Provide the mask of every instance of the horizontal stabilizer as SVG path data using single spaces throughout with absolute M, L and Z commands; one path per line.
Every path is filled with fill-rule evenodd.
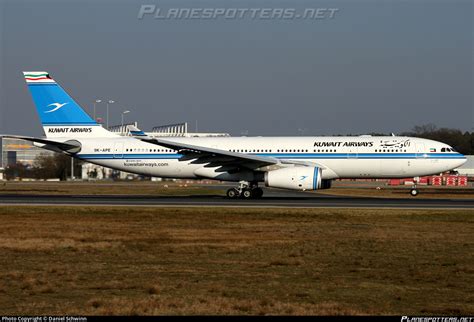
M 80 143 L 76 141 L 71 140 L 64 142 L 58 142 L 46 139 L 31 137 L 27 136 L 7 135 L 0 135 L 0 137 L 7 138 L 20 139 L 44 145 L 43 148 L 47 148 L 47 146 L 53 147 L 55 152 L 59 152 L 76 153 L 80 152 L 82 147 Z

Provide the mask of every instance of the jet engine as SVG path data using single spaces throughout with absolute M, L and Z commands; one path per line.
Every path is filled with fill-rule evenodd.
M 269 171 L 265 173 L 265 186 L 270 187 L 297 190 L 316 190 L 322 188 L 321 169 L 318 167 L 296 166 Z M 325 183 L 325 186 L 330 186 L 330 184 Z

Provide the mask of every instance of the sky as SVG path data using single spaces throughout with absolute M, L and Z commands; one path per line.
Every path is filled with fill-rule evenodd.
M 188 122 L 194 132 L 196 121 L 201 132 L 225 132 L 234 135 L 304 135 L 361 134 L 373 132 L 398 133 L 412 129 L 416 125 L 433 123 L 439 126 L 471 131 L 474 123 L 473 36 L 473 0 L 350 0 L 316 1 L 294 0 L 159 0 L 0 0 L 0 133 L 32 135 L 42 135 L 42 129 L 31 98 L 22 76 L 21 71 L 47 71 L 81 105 L 92 114 L 94 99 L 111 99 L 116 102 L 110 108 L 110 124 L 119 124 L 122 110 L 130 110 L 125 121 L 136 121 L 144 131 L 161 124 Z M 284 8 L 302 12 L 307 8 L 337 8 L 333 18 L 315 19 L 154 19 L 151 14 L 139 19 L 138 15 L 141 5 L 154 5 L 165 13 L 171 8 Z M 97 104 L 97 115 L 105 117 L 105 104 Z

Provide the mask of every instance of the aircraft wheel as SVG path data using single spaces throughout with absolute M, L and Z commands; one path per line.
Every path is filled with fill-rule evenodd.
M 239 191 L 237 189 L 233 188 L 229 189 L 228 188 L 226 195 L 227 193 L 227 197 L 232 198 L 238 198 L 239 196 Z
M 247 199 L 253 198 L 252 197 L 253 195 L 252 190 L 248 189 L 244 189 L 241 194 L 242 198 Z
M 263 195 L 263 189 L 259 188 L 256 188 L 252 190 L 253 196 L 256 198 L 261 198 Z
M 413 196 L 414 197 L 418 195 L 418 190 L 416 189 L 411 189 L 410 193 L 412 197 Z

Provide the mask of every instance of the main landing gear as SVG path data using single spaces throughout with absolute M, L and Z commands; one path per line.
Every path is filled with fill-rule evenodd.
M 245 181 L 241 181 L 238 188 L 232 188 L 228 190 L 227 191 L 227 197 L 235 199 L 235 198 L 250 199 L 257 198 L 261 198 L 263 195 L 263 191 L 262 189 L 258 187 L 256 183 L 250 183 Z
M 411 190 L 410 191 L 410 195 L 414 197 L 418 195 L 417 184 L 419 180 L 419 177 L 415 177 L 413 181 L 413 185 Z

